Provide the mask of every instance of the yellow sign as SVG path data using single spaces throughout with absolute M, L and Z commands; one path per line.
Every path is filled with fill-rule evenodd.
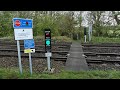
M 35 51 L 35 49 L 26 49 L 25 48 L 24 53 L 34 53 Z

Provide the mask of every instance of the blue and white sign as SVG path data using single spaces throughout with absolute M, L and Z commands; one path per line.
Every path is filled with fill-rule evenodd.
M 13 28 L 19 29 L 20 28 L 25 28 L 23 29 L 28 28 L 33 28 L 33 20 L 32 19 L 28 19 L 18 18 L 13 18 Z
M 24 40 L 24 48 L 26 49 L 35 48 L 34 39 L 27 39 L 29 40 Z

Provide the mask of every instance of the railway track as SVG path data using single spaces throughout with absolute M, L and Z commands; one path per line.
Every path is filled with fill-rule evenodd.
M 102 43 L 100 44 L 82 44 L 83 47 L 120 47 L 120 43 Z
M 5 67 L 9 68 L 14 67 L 18 67 L 18 55 L 17 46 L 16 42 L 6 41 L 1 41 L 0 39 L 0 67 Z M 52 48 L 51 52 L 52 50 L 51 65 L 54 69 L 55 67 L 55 72 L 60 72 L 63 67 L 65 66 L 65 62 L 67 59 L 67 54 L 70 48 L 71 42 L 66 42 L 68 43 L 62 42 L 52 42 Z M 38 72 L 43 72 L 46 67 L 47 67 L 47 63 L 45 55 L 44 42 L 35 41 L 35 53 L 33 53 L 31 54 L 33 66 L 33 71 Z M 22 40 L 22 42 L 20 41 L 21 58 L 22 62 L 23 68 L 26 68 L 26 66 L 29 70 L 29 63 L 28 58 L 29 60 L 29 54 L 24 53 L 24 45 Z
M 92 65 L 92 64 L 96 63 L 98 64 L 102 63 L 100 64 L 107 63 L 120 63 L 120 44 L 82 44 L 83 50 L 83 55 L 85 56 L 86 60 L 87 63 Z M 52 46 L 56 48 L 54 49 L 52 49 L 52 55 L 51 59 L 53 59 L 55 61 L 59 61 L 66 62 L 67 58 L 67 55 L 69 51 L 71 44 L 72 43 L 58 43 L 52 42 Z M 3 57 L 16 57 L 16 58 L 18 57 L 17 52 L 17 46 L 15 42 L 14 43 L 6 42 L 2 42 L 0 41 L 1 42 L 0 45 L 1 49 L 0 47 L 0 55 L 1 59 Z M 38 58 L 36 59 L 43 59 L 47 58 L 45 56 L 44 43 L 35 42 L 35 53 L 32 53 L 32 58 L 34 59 Z M 24 58 L 28 58 L 28 54 L 24 54 L 24 48 L 23 50 L 24 46 L 22 41 L 20 44 L 21 50 L 21 57 Z M 3 47 L 5 48 L 2 48 Z
M 58 42 L 57 44 L 53 44 L 52 47 L 52 55 L 51 59 L 58 60 L 59 61 L 63 61 L 67 59 L 67 53 L 69 52 L 70 46 L 71 43 L 61 43 L 59 44 Z M 17 51 L 18 53 L 17 48 L 17 44 L 16 46 L 14 42 L 14 44 L 12 43 L 11 45 L 10 41 L 8 45 L 8 42 L 3 42 L 1 43 L 0 44 L 0 48 L 1 46 L 0 53 L 0 57 L 18 57 Z M 44 43 L 43 45 L 39 45 L 37 41 L 37 44 L 35 46 L 35 53 L 30 54 L 32 55 L 32 58 L 42 58 L 40 59 L 44 58 L 42 59 L 47 58 L 45 56 Z M 24 45 L 21 44 L 20 46 L 21 48 L 20 52 L 21 50 L 21 57 L 24 58 L 28 58 L 28 54 L 25 54 L 24 51 Z M 55 50 L 54 48 L 55 46 Z M 3 47 L 5 48 L 2 48 Z
M 0 51 L 1 51 L 14 52 L 18 52 L 17 49 L 0 49 Z M 70 51 L 52 51 L 52 53 L 56 53 L 63 54 L 61 53 L 66 54 Z M 45 50 L 35 50 L 35 53 L 45 53 Z M 24 52 L 24 50 L 19 50 L 22 52 Z
M 117 63 L 115 62 L 119 63 L 120 61 L 120 51 L 119 53 L 120 48 L 120 44 L 114 44 L 116 43 L 112 44 L 107 44 L 109 43 L 105 44 L 81 44 L 83 45 L 83 49 L 86 60 L 88 63 L 110 63 L 108 62 L 113 63 Z
M 120 56 L 120 53 L 101 53 L 87 52 L 82 53 L 84 54 L 87 62 L 90 63 L 94 63 L 95 61 L 95 63 L 99 62 L 97 63 L 102 62 L 120 62 L 119 58 L 116 60 L 116 58 L 113 59 L 115 60 L 107 60 L 109 59 L 114 56 L 114 57 L 119 57 Z M 67 59 L 67 55 L 69 51 L 52 51 L 53 56 L 50 58 L 53 59 L 60 61 L 66 61 Z M 0 49 L 0 52 L 2 51 L 4 53 L 0 53 L 0 56 L 1 57 L 18 57 L 17 54 L 17 50 L 15 49 Z M 46 58 L 44 54 L 45 54 L 45 51 L 43 50 L 36 50 L 35 53 L 32 54 L 32 58 Z M 23 54 L 24 50 L 21 50 L 21 54 L 22 58 L 28 58 L 28 54 L 24 54 L 24 52 Z M 99 58 L 99 60 L 97 57 L 103 57 L 104 55 L 104 58 L 106 57 L 107 59 L 100 58 L 102 59 Z M 14 52 L 14 54 L 11 53 Z M 94 55 L 94 59 L 93 57 Z M 108 56 L 109 58 L 107 58 Z M 6 52 L 8 53 L 5 53 Z
M 94 63 L 109 62 L 120 62 L 120 60 L 115 58 L 113 60 L 109 60 L 109 58 L 106 58 L 105 57 L 110 57 L 110 58 L 113 57 L 119 57 L 120 55 L 120 53 L 113 53 L 115 52 L 111 53 L 104 53 L 90 52 L 89 51 L 90 48 L 93 49 L 93 48 L 96 49 L 101 49 L 101 50 L 105 48 L 108 49 L 113 49 L 113 48 L 115 49 L 116 47 L 111 48 L 113 47 L 108 48 L 110 47 L 100 47 L 102 46 L 94 47 L 92 45 L 92 47 L 83 47 L 83 50 L 88 50 L 88 52 L 83 52 L 83 53 L 85 56 L 87 62 L 90 63 Z M 70 50 L 64 51 L 54 51 L 53 49 L 52 54 L 54 55 L 50 58 L 53 59 L 57 61 L 66 61 L 67 59 L 67 55 L 69 51 Z M 0 53 L 0 57 L 18 57 L 17 54 L 17 49 L 0 49 L 0 52 L 4 52 L 2 53 Z M 43 50 L 39 50 L 37 49 L 33 55 L 32 53 L 32 58 L 46 58 L 44 54 L 45 54 L 45 51 Z M 21 50 L 21 54 L 22 58 L 28 58 L 28 54 L 24 54 L 24 52 L 23 54 L 24 50 Z M 66 48 L 66 46 L 59 46 L 59 48 L 63 48 L 62 49 Z M 36 45 L 37 47 L 42 46 L 44 45 Z M 100 58 L 96 58 L 99 57 L 103 57 L 104 55 L 104 58 L 106 59 Z M 9 45 L 15 47 L 17 46 L 15 45 Z M 15 52 L 14 54 L 10 54 L 11 52 Z M 9 52 L 5 54 L 3 54 L 5 52 Z M 22 44 L 21 46 L 23 46 Z
M 71 42 L 55 42 L 53 41 L 51 42 L 52 46 L 69 46 L 73 43 Z M 16 46 L 17 44 L 17 42 L 15 41 L 0 41 L 0 45 L 11 45 Z M 35 41 L 35 46 L 38 45 L 43 45 L 44 47 L 44 41 Z M 22 40 L 20 40 L 20 44 L 23 45 L 24 45 L 24 41 Z

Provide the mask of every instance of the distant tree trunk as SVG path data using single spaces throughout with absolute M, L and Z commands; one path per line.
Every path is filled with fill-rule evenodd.
M 77 41 L 79 39 L 78 36 L 78 32 L 77 35 Z
M 120 25 L 120 19 L 119 21 L 118 15 L 120 15 L 120 12 L 118 11 L 112 11 L 113 18 L 114 18 L 117 23 L 117 25 Z
M 114 19 L 116 20 L 118 26 L 120 24 L 120 20 L 118 19 L 118 15 L 114 15 Z
M 73 34 L 71 34 L 71 38 L 73 39 Z
M 94 35 L 99 36 L 100 36 L 100 35 L 102 31 L 100 30 L 102 30 L 101 27 L 102 22 L 101 19 L 102 14 L 106 11 L 90 11 L 92 12 L 88 13 L 88 22 L 91 23 L 94 21 L 93 26 L 94 30 L 96 30 L 96 34 Z

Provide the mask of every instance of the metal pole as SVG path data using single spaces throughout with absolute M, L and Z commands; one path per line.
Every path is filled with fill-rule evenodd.
M 32 64 L 31 57 L 31 53 L 29 53 L 29 60 L 30 72 L 32 76 Z
M 92 38 L 92 23 L 91 25 L 91 29 L 90 27 L 91 35 L 91 40 Z
M 92 35 L 92 24 L 90 22 L 89 27 L 89 41 L 91 41 Z
M 77 41 L 78 39 L 78 32 L 77 34 Z
M 88 31 L 89 37 L 89 41 L 91 41 L 90 29 L 90 24 L 89 26 L 89 33 Z
M 50 67 L 50 57 L 48 55 L 47 59 L 48 67 L 49 72 L 51 68 Z
M 85 38 L 85 43 L 86 41 L 86 35 L 84 36 Z
M 20 46 L 19 40 L 17 40 L 17 43 L 18 55 L 19 67 L 21 75 L 22 73 L 22 68 L 21 59 Z

